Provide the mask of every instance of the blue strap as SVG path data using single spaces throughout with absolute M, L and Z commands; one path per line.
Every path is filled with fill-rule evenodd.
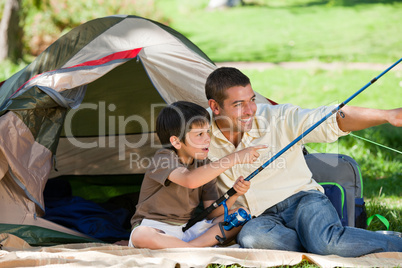
M 226 201 L 225 199 L 222 203 L 222 204 L 224 208 L 224 222 L 227 222 L 228 220 L 228 210 L 227 206 Z

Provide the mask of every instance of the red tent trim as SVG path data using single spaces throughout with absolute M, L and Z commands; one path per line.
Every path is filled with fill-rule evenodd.
M 101 65 L 107 63 L 111 61 L 123 59 L 135 58 L 141 50 L 143 48 L 138 48 L 136 49 L 118 52 L 109 55 L 97 60 L 90 61 L 84 62 L 84 63 L 69 67 L 67 68 L 75 68 L 85 66 L 92 66 Z
M 274 101 L 268 98 L 265 98 L 273 105 L 277 105 L 279 104 Z
M 135 58 L 138 55 L 142 48 L 136 48 L 136 49 L 117 52 L 106 56 L 97 60 L 89 61 L 73 66 L 65 68 L 58 70 L 63 70 L 81 67 L 86 66 L 99 66 L 108 63 L 112 61 L 119 60 Z M 18 88 L 9 98 L 10 99 L 19 91 L 30 81 L 46 73 L 48 73 L 56 71 L 57 70 L 51 70 L 34 76 Z

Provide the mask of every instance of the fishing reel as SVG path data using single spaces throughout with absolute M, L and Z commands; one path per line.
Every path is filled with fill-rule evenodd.
M 219 225 L 222 234 L 222 238 L 218 235 L 217 234 L 215 238 L 220 242 L 218 243 L 223 244 L 227 239 L 224 230 L 228 231 L 235 227 L 238 227 L 243 225 L 248 221 L 251 219 L 251 215 L 244 209 L 240 208 L 235 212 L 229 215 L 228 214 L 228 209 L 225 200 L 222 204 L 224 207 L 224 222 L 220 222 Z

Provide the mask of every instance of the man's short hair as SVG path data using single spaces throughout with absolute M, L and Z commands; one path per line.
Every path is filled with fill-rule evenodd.
M 238 69 L 230 67 L 220 67 L 212 72 L 208 77 L 205 86 L 205 90 L 206 96 L 208 100 L 212 99 L 216 101 L 220 106 L 223 106 L 223 101 L 227 98 L 226 89 L 236 86 L 242 86 L 244 87 L 250 84 L 250 79 L 240 71 Z
M 170 142 L 170 137 L 174 136 L 178 137 L 181 141 L 185 143 L 185 135 L 195 126 L 203 126 L 210 122 L 210 115 L 206 109 L 197 104 L 191 102 L 183 101 L 177 101 L 163 108 L 159 114 L 156 121 L 156 132 L 164 148 L 175 150 L 175 149 Z

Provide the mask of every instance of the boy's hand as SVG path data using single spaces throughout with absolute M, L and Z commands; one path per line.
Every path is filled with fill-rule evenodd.
M 260 155 L 257 151 L 257 150 L 264 149 L 268 147 L 267 145 L 260 145 L 256 146 L 251 146 L 235 153 L 235 163 L 238 164 L 243 164 L 252 163 L 256 161 Z
M 243 195 L 249 190 L 251 183 L 250 181 L 245 181 L 243 176 L 240 176 L 236 181 L 233 186 L 234 190 L 238 193 L 234 194 L 240 196 Z

